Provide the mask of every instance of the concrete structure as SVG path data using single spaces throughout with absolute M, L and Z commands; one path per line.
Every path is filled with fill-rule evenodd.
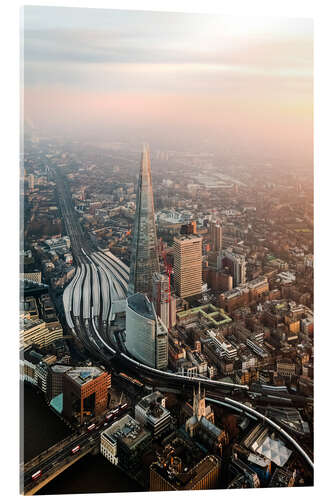
M 219 269 L 228 269 L 233 278 L 233 286 L 235 287 L 245 284 L 246 280 L 246 263 L 244 255 L 237 254 L 228 250 L 223 250 L 220 254 L 218 265 Z
M 169 330 L 170 324 L 170 313 L 169 290 L 169 279 L 167 275 L 159 273 L 154 273 L 152 279 L 152 301 L 154 305 L 156 313 L 161 319 L 165 325 Z
M 174 267 L 175 285 L 176 293 L 182 298 L 193 296 L 201 293 L 202 289 L 202 238 L 196 235 L 193 234 L 189 235 L 184 235 L 174 239 Z
M 191 469 L 183 473 L 183 466 L 181 460 L 177 457 L 171 457 L 168 463 L 164 467 L 158 463 L 153 463 L 150 467 L 150 491 L 161 491 L 194 490 L 213 489 L 219 486 L 221 463 L 216 456 L 208 455 Z
M 153 194 L 151 178 L 150 159 L 149 148 L 145 144 L 141 158 L 141 167 L 137 186 L 136 207 L 131 253 L 130 274 L 128 288 L 128 296 L 138 292 L 147 294 L 151 299 L 152 293 L 152 277 L 155 272 L 159 272 L 158 250 L 156 234 Z
M 161 320 L 156 314 L 154 306 L 144 294 L 137 293 L 127 298 L 126 315 L 126 347 L 130 354 L 140 361 L 149 366 L 159 369 L 166 369 L 168 365 L 168 330 Z
M 116 465 L 119 463 L 121 466 L 130 470 L 136 468 L 144 450 L 146 450 L 151 441 L 151 434 L 139 423 L 128 414 L 119 420 L 102 432 L 101 437 L 100 451 L 110 462 Z
M 222 250 L 222 225 L 217 222 L 211 222 L 210 225 L 210 233 L 211 247 L 212 251 L 217 252 L 221 250 Z
M 156 391 L 141 399 L 135 407 L 135 419 L 144 425 L 147 429 L 151 431 L 153 436 L 159 436 L 169 429 L 171 421 L 171 414 L 165 407 L 165 397 L 158 391 Z
M 102 414 L 107 408 L 108 398 L 108 389 L 111 385 L 111 375 L 97 367 L 77 367 L 66 372 L 63 377 L 63 391 L 64 395 L 63 404 L 63 415 L 69 419 L 76 418 L 80 424 L 91 417 Z
M 20 334 L 20 346 L 22 350 L 36 343 L 41 349 L 47 346 L 57 339 L 61 338 L 63 336 L 63 332 L 61 326 L 53 327 L 48 328 L 46 323 L 40 319 L 33 321 L 25 317 L 21 317 Z

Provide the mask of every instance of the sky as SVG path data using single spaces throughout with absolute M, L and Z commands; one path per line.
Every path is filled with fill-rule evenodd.
M 292 164 L 312 164 L 313 146 L 313 24 L 311 19 L 240 17 L 228 17 L 210 14 L 189 14 L 49 7 L 25 7 L 23 18 L 24 117 L 27 123 L 47 134 L 60 134 L 85 140 L 148 142 L 155 148 L 208 150 L 256 158 L 279 158 Z

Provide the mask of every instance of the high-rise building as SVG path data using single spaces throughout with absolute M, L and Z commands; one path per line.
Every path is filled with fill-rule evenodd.
M 189 235 L 185 235 L 175 238 L 173 246 L 174 250 L 174 272 L 176 293 L 182 298 L 193 296 L 201 293 L 202 289 L 202 238 L 194 234 Z
M 211 223 L 210 224 L 210 235 L 211 245 L 211 250 L 215 252 L 222 250 L 222 225 L 217 222 L 213 222 Z
M 218 258 L 218 268 L 224 270 L 228 269 L 229 272 L 233 278 L 233 287 L 245 284 L 246 280 L 246 261 L 244 256 L 227 250 L 222 250 Z
M 155 272 L 159 272 L 159 264 L 154 209 L 153 192 L 152 188 L 149 147 L 145 144 L 141 158 L 141 165 L 137 187 L 136 204 L 136 211 L 133 232 L 133 236 L 131 252 L 130 274 L 128 288 L 128 296 L 138 292 L 146 294 L 151 298 L 152 294 L 152 277 Z
M 154 273 L 152 279 L 152 301 L 154 305 L 157 315 L 159 316 L 166 327 L 169 328 L 170 319 L 169 316 L 170 303 L 169 290 L 169 279 L 167 275 L 159 273 Z
M 137 293 L 127 298 L 126 313 L 126 348 L 131 355 L 143 363 L 158 369 L 166 369 L 168 365 L 168 330 L 162 321 L 157 315 L 153 303 L 143 294 Z

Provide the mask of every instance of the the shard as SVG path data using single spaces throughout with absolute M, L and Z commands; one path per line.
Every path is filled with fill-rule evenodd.
M 136 211 L 133 232 L 129 281 L 128 290 L 128 296 L 138 292 L 145 294 L 150 298 L 152 297 L 152 277 L 155 272 L 159 272 L 159 263 L 155 222 L 153 192 L 151 179 L 150 154 L 148 145 L 144 145 L 141 160 L 141 165 L 137 187 L 136 202 Z

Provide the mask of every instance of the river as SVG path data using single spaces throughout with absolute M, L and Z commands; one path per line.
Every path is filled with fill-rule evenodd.
M 101 454 L 96 456 L 88 455 L 84 457 L 52 481 L 38 492 L 39 495 L 56 494 L 130 492 L 143 491 L 141 486 L 133 480 L 124 475 L 123 472 L 106 460 Z M 71 429 L 65 425 L 47 405 L 42 395 L 32 386 L 24 384 L 24 458 L 26 462 L 43 451 L 72 433 Z

